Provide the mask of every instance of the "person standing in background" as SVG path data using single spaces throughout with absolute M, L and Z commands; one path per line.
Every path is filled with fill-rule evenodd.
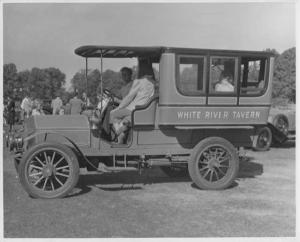
M 9 132 L 11 132 L 14 126 L 15 120 L 15 103 L 13 99 L 13 98 L 8 97 L 7 111 L 8 112 L 7 121 L 7 122 L 9 126 Z
M 29 96 L 27 95 L 29 94 L 25 94 L 24 100 L 23 98 L 21 105 L 21 108 L 24 113 L 24 119 L 25 117 L 28 118 L 30 116 L 32 107 L 32 102 Z
M 35 100 L 35 102 L 32 110 L 32 114 L 33 116 L 38 115 L 45 115 L 45 114 L 42 108 L 41 101 L 39 100 Z
M 51 106 L 53 110 L 52 113 L 54 115 L 58 115 L 60 110 L 63 105 L 61 98 L 60 98 L 58 94 L 55 99 L 52 100 Z
M 82 100 L 78 98 L 78 93 L 76 92 L 74 96 L 70 101 L 71 111 L 71 115 L 74 114 L 81 114 L 82 110 L 84 104 Z
M 82 97 L 83 101 L 84 109 L 87 109 L 90 105 L 91 107 L 91 104 L 90 99 L 86 96 L 88 95 L 84 92 L 83 91 Z

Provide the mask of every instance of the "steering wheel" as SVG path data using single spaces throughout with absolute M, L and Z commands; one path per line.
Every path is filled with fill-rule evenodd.
M 106 89 L 103 89 L 103 93 L 110 97 L 113 96 L 112 92 L 108 89 L 104 88 Z
M 107 95 L 108 95 L 111 100 L 112 104 L 116 103 L 115 102 L 115 96 L 110 90 L 106 89 L 104 89 L 103 92 Z

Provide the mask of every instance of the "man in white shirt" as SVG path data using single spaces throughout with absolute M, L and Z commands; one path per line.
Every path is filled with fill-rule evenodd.
M 147 103 L 154 94 L 155 89 L 154 84 L 155 80 L 154 78 L 154 74 L 151 61 L 146 58 L 139 58 L 137 77 L 133 82 L 131 88 L 129 92 L 123 99 L 118 107 L 110 112 L 110 123 L 112 123 L 116 134 L 118 137 L 118 143 L 124 143 L 125 137 L 126 136 L 124 132 L 128 129 L 128 121 L 131 121 L 131 114 L 135 107 L 139 105 L 143 105 Z
M 153 77 L 147 76 L 142 77 L 144 78 L 136 79 L 134 80 L 131 88 L 129 92 L 124 98 L 121 102 L 119 106 L 115 109 L 111 111 L 110 116 L 111 122 L 114 124 L 118 123 L 118 120 L 121 120 L 131 115 L 132 111 L 134 110 L 136 106 L 146 104 L 149 99 L 153 96 L 154 92 L 154 79 L 151 78 Z
M 56 98 L 52 100 L 51 106 L 53 110 L 52 113 L 54 115 L 60 114 L 59 113 L 59 112 L 61 108 L 63 105 L 61 98 L 57 95 L 57 97 Z
M 32 103 L 31 100 L 27 94 L 26 94 L 23 100 L 22 99 L 21 107 L 22 111 L 23 109 L 24 115 L 27 119 L 30 115 L 32 107 Z

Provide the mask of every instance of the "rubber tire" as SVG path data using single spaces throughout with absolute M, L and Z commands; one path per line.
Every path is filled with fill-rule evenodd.
M 200 189 L 209 190 L 218 190 L 225 189 L 232 185 L 232 184 L 236 178 L 239 171 L 239 159 L 237 151 L 235 147 L 227 140 L 223 138 L 219 137 L 208 137 L 197 144 L 192 151 L 191 158 L 188 164 L 188 168 L 190 176 L 192 180 Z M 198 162 L 199 157 L 204 150 L 211 146 L 214 146 L 219 144 L 222 148 L 226 149 L 233 159 L 230 160 L 230 164 L 229 170 L 224 177 L 219 180 L 212 183 L 203 178 L 198 171 Z
M 160 168 L 167 176 L 172 177 L 184 177 L 188 175 L 188 170 L 184 168 L 178 168 L 178 170 L 177 170 L 170 166 L 160 166 Z
M 35 198 L 39 198 L 50 199 L 60 198 L 64 197 L 71 192 L 71 191 L 76 185 L 78 181 L 79 177 L 79 165 L 78 160 L 76 156 L 72 150 L 66 145 L 47 142 L 36 145 L 33 147 L 24 154 L 19 165 L 19 178 L 22 185 L 25 190 L 26 190 L 28 194 Z M 69 159 L 70 163 L 70 168 L 71 174 L 69 179 L 64 186 L 57 191 L 50 194 L 41 191 L 33 188 L 28 182 L 26 178 L 26 170 L 27 164 L 30 158 L 36 153 L 45 148 L 49 149 L 53 148 L 60 151 L 65 157 L 65 159 Z
M 270 128 L 266 126 L 262 127 L 260 127 L 256 129 L 255 134 L 253 140 L 253 144 L 252 146 L 253 150 L 258 151 L 265 151 L 269 150 L 270 147 L 272 143 L 272 133 Z M 268 134 L 269 140 L 268 140 L 266 145 L 262 147 L 260 147 L 258 143 L 259 137 L 262 133 L 262 132 L 266 132 L 264 131 L 268 132 Z
M 288 133 L 289 127 L 289 123 L 287 117 L 281 114 L 280 115 L 276 115 L 273 121 L 273 125 L 284 134 L 287 136 L 289 132 Z M 286 130 L 285 132 L 278 128 L 278 121 L 281 119 L 283 119 L 286 124 Z

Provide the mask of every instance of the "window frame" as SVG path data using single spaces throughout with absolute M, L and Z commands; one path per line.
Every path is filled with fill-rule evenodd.
M 208 69 L 209 74 L 207 82 L 208 82 L 208 86 L 207 90 L 208 94 L 208 97 L 237 97 L 239 88 L 237 80 L 238 80 L 239 67 L 238 62 L 239 64 L 239 57 L 234 55 L 210 55 L 209 62 L 209 71 Z M 211 85 L 210 87 L 211 81 L 211 71 L 212 59 L 214 58 L 233 59 L 234 59 L 234 92 L 211 92 Z
M 256 62 L 258 60 L 265 60 L 265 64 L 264 81 L 265 81 L 264 86 L 261 92 L 257 93 L 250 94 L 244 93 L 241 92 L 242 88 L 241 84 L 242 79 L 240 80 L 239 81 L 239 87 L 240 85 L 239 92 L 239 97 L 260 97 L 264 95 L 267 91 L 269 84 L 269 71 L 270 65 L 269 67 L 270 58 L 262 56 L 253 56 L 241 55 L 240 58 L 240 67 L 239 65 L 240 73 L 241 76 L 242 72 L 242 59 L 245 58 L 256 58 Z M 248 61 L 249 63 L 249 60 Z
M 206 93 L 207 85 L 207 55 L 201 54 L 202 55 L 196 54 L 198 55 L 186 54 L 178 54 L 176 57 L 176 78 L 175 76 L 176 82 L 176 88 L 179 93 L 184 96 L 193 97 L 204 97 L 208 94 Z M 198 90 L 194 92 L 190 93 L 188 93 L 184 91 L 180 88 L 180 81 L 181 83 L 180 76 L 180 58 L 202 58 L 203 60 L 203 74 L 202 78 L 203 82 L 203 89 L 198 91 Z

